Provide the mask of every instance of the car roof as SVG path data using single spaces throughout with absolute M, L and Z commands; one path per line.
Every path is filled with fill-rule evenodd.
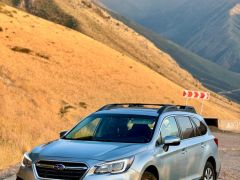
M 123 114 L 140 115 L 151 116 L 160 117 L 161 115 L 165 115 L 166 113 L 173 114 L 178 114 L 181 112 L 184 114 L 189 114 L 187 113 L 196 114 L 196 111 L 194 107 L 190 106 L 181 105 L 163 104 L 151 104 L 131 103 L 122 103 L 120 104 L 108 104 L 104 106 L 95 112 L 94 114 Z
M 98 111 L 93 114 L 120 114 L 125 115 L 123 114 L 132 115 L 137 115 L 150 116 L 159 117 L 160 115 L 158 112 L 158 109 L 151 108 L 153 109 L 147 108 L 113 108 L 115 109 L 110 109 Z M 172 111 L 170 112 L 166 112 L 161 114 L 161 115 L 166 117 L 166 116 L 175 115 L 182 115 L 195 116 L 199 116 L 198 114 L 194 113 L 187 112 L 181 111 L 182 112 L 176 111 Z
M 116 109 L 103 110 L 95 112 L 94 114 L 121 114 L 136 115 L 140 115 L 151 116 L 158 117 L 159 116 L 158 109 L 154 109 L 138 108 L 114 108 Z

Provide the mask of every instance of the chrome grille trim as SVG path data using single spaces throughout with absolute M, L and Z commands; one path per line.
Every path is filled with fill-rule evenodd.
M 85 167 L 80 167 L 82 166 L 77 167 L 69 166 L 65 166 L 65 169 L 68 170 L 86 170 L 89 168 Z M 39 167 L 45 168 L 54 169 L 54 165 L 50 165 L 44 164 L 36 163 L 36 166 Z
M 87 173 L 89 169 L 89 167 L 86 163 L 80 162 L 67 161 L 51 160 L 39 160 L 32 165 L 32 170 L 33 168 L 34 175 L 37 180 L 48 180 L 53 179 L 57 180 L 70 179 L 68 178 L 59 178 L 61 179 L 53 178 L 48 178 L 39 176 L 39 174 L 37 168 L 46 168 L 50 170 L 55 170 L 54 165 L 42 164 L 40 163 L 43 162 L 47 162 L 59 164 L 69 163 L 76 164 L 83 164 L 84 166 L 85 167 L 79 166 L 74 167 L 72 166 L 65 166 L 65 169 L 63 170 L 76 171 L 84 171 L 84 174 L 81 175 L 81 177 L 79 177 L 80 180 L 84 178 Z M 58 171 L 61 172 L 61 171 L 62 170 Z

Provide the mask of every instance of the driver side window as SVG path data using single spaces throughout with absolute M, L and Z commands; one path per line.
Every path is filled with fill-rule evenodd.
M 174 117 L 168 117 L 164 119 L 161 126 L 161 139 L 163 143 L 164 138 L 167 136 L 174 136 L 179 137 L 179 131 L 176 121 Z

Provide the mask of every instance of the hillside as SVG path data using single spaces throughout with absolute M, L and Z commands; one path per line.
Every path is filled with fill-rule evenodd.
M 122 16 L 115 13 L 111 12 L 111 14 L 114 18 L 118 19 L 123 22 L 127 25 L 132 28 L 137 32 L 150 40 L 160 49 L 171 55 L 181 67 L 187 70 L 206 87 L 235 101 L 240 102 L 240 93 L 239 95 L 240 87 L 240 74 L 229 71 L 224 68 L 201 57 L 178 45 L 162 37 L 156 33 L 138 24 L 133 21 L 127 19 Z
M 120 22 L 112 17 L 112 13 L 110 14 L 102 8 L 88 0 L 68 0 L 70 1 L 52 0 L 18 1 L 18 4 L 12 4 L 12 1 L 8 0 L 2 0 L 27 11 L 33 14 L 49 20 L 66 26 L 81 32 L 134 59 L 146 65 L 155 71 L 187 89 L 200 89 L 204 90 L 200 84 L 199 81 L 212 90 L 216 92 L 228 92 L 223 94 L 235 101 L 240 102 L 240 99 L 238 91 L 229 92 L 231 89 L 240 89 L 240 75 L 230 72 L 212 63 L 208 63 L 207 61 L 167 40 L 160 37 L 152 32 L 144 29 L 138 25 L 120 18 Z M 175 61 L 194 75 L 193 76 L 199 80 L 192 79 L 192 75 L 179 68 Z M 153 41 L 151 42 L 137 33 L 138 32 Z M 170 54 L 174 59 L 162 51 L 163 50 Z M 69 24 L 73 24 L 74 26 L 69 27 Z M 122 23 L 122 21 L 127 24 L 127 26 Z M 190 59 L 193 63 L 188 63 Z M 216 69 L 213 73 L 212 69 Z M 132 27 L 133 29 L 129 28 L 128 26 Z M 154 42 L 156 46 L 151 43 Z
M 142 0 L 138 1 L 130 0 L 117 1 L 107 0 L 99 0 L 106 6 L 124 16 L 131 19 L 173 41 L 197 54 L 232 71 L 240 73 L 240 41 L 239 37 L 240 33 L 240 23 L 239 8 L 240 0 L 204 0 L 200 1 L 184 0 L 171 0 L 167 1 L 163 0 L 151 0 L 148 2 Z M 125 7 L 122 7 L 121 4 L 125 4 Z
M 138 9 L 133 9 L 127 13 L 127 9 L 124 10 L 123 8 L 119 9 L 120 6 L 118 1 L 112 1 L 104 0 L 102 1 L 97 1 L 98 3 L 102 2 L 101 5 L 102 6 L 106 5 L 110 12 L 113 17 L 123 22 L 130 27 L 150 40 L 160 49 L 171 55 L 176 61 L 179 65 L 188 71 L 205 86 L 214 91 L 222 94 L 235 101 L 240 102 L 240 97 L 239 93 L 240 85 L 240 74 L 232 72 L 223 67 L 212 62 L 199 56 L 184 48 L 171 41 L 164 38 L 157 33 L 152 31 L 145 27 L 140 25 L 134 21 L 128 19 L 122 16 L 124 15 L 129 18 L 136 19 L 138 22 L 138 13 L 134 14 L 135 11 L 140 11 L 143 16 L 152 9 L 159 8 L 159 6 L 153 6 L 154 3 L 160 3 L 160 1 L 154 2 L 144 6 L 144 2 L 140 0 L 137 5 Z M 130 3 L 132 5 L 128 7 L 134 8 L 133 4 L 137 2 L 129 0 L 126 4 Z M 166 26 L 164 24 L 166 20 L 162 20 L 162 28 Z M 179 1 L 174 4 L 177 6 L 183 1 Z M 165 7 L 166 10 L 169 6 L 168 5 L 160 7 Z M 167 30 L 170 31 L 175 29 L 173 28 Z M 179 37 L 184 37 L 179 34 L 178 33 Z M 150 17 L 149 21 L 153 20 Z
M 19 162 L 23 153 L 34 146 L 58 137 L 58 132 L 64 129 L 68 129 L 82 117 L 103 105 L 107 103 L 120 102 L 134 102 L 169 103 L 184 104 L 184 100 L 181 96 L 183 88 L 146 66 L 129 57 L 110 48 L 78 32 L 31 15 L 0 3 L 0 50 L 1 54 L 0 59 L 0 134 L 0 168 Z M 210 101 L 205 104 L 204 116 L 217 117 L 224 119 L 237 119 L 240 117 L 239 106 L 215 95 L 214 94 Z M 189 101 L 199 112 L 200 102 L 196 101 Z M 169 60 L 169 56 L 165 55 L 160 60 L 164 62 Z M 181 71 L 186 72 L 177 67 L 176 71 Z
M 57 23 L 59 22 L 56 18 L 58 14 L 63 14 L 73 19 L 77 23 L 76 27 L 71 27 L 74 29 L 96 40 L 101 42 L 110 47 L 120 52 L 149 67 L 160 74 L 164 75 L 167 78 L 189 89 L 202 88 L 201 84 L 193 78 L 191 74 L 184 70 L 179 68 L 178 64 L 170 56 L 159 49 L 151 42 L 137 33 L 132 29 L 125 25 L 123 23 L 112 18 L 110 14 L 90 1 L 86 0 L 71 0 L 67 1 L 55 0 L 37 0 L 33 1 L 29 1 L 26 5 L 23 0 L 17 6 L 18 8 L 23 9 L 33 14 Z M 10 4 L 10 0 L 3 0 Z M 43 16 L 40 14 L 47 14 L 50 16 Z M 64 17 L 59 17 L 59 19 L 63 18 Z

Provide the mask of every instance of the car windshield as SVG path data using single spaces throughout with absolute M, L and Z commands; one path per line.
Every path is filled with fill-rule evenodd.
M 113 142 L 134 143 L 146 143 L 151 141 L 152 137 L 155 127 L 157 118 L 153 116 L 128 115 L 107 114 L 104 115 L 92 115 L 88 117 L 82 121 L 69 132 L 63 139 L 77 140 L 94 141 Z

